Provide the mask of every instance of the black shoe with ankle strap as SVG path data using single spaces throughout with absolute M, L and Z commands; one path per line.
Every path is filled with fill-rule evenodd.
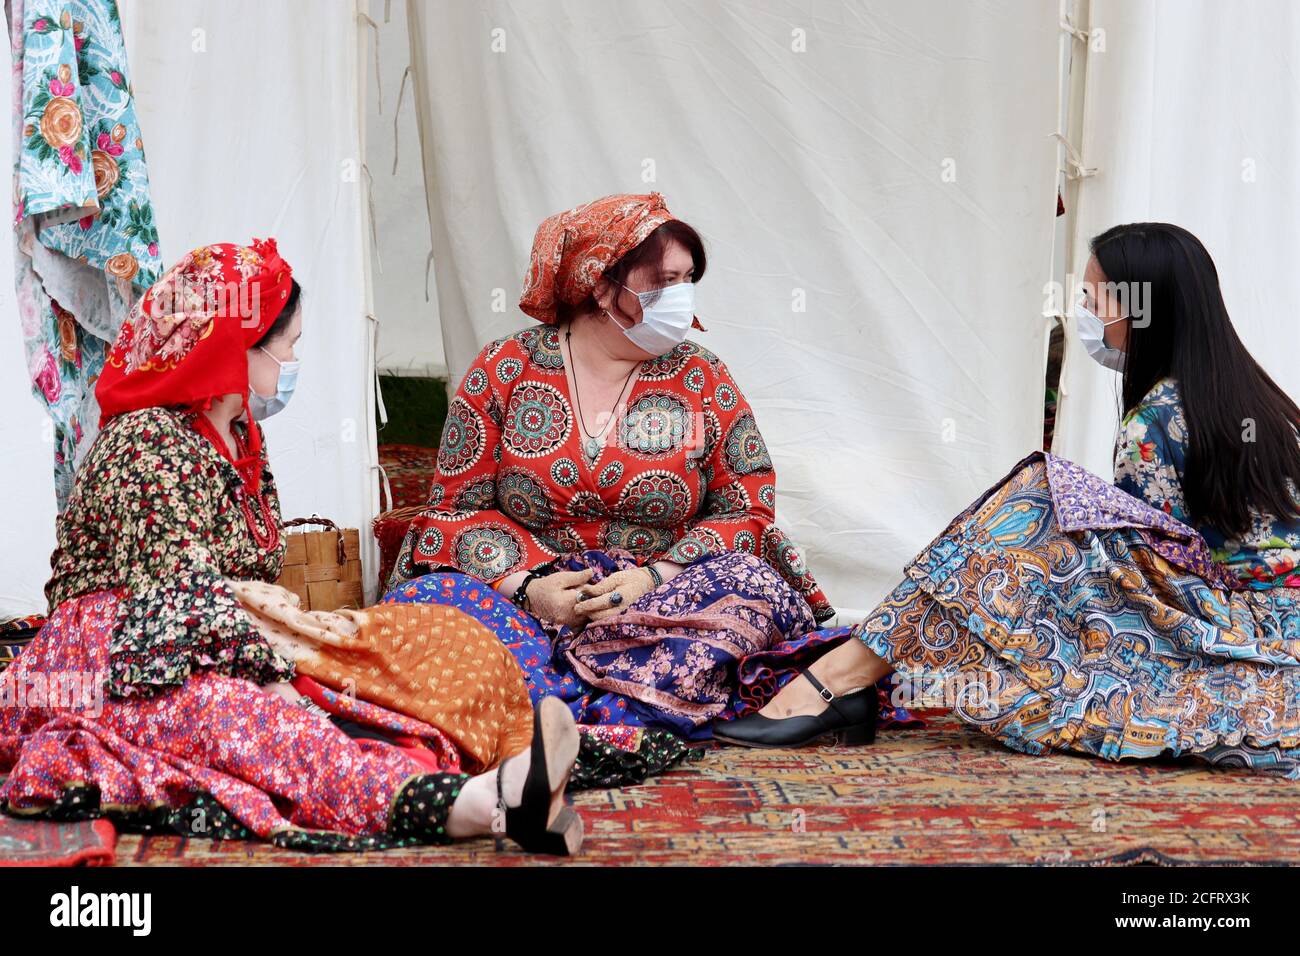
M 847 745 L 869 744 L 874 741 L 879 704 L 878 691 L 873 685 L 843 696 L 837 696 L 824 686 L 807 670 L 801 670 L 802 676 L 810 682 L 828 706 L 819 714 L 773 719 L 756 713 L 734 720 L 715 720 L 712 724 L 714 738 L 725 743 L 762 748 L 796 748 L 819 742 Z
M 535 709 L 535 713 L 530 765 L 523 786 L 521 803 L 512 807 L 506 803 L 504 791 L 504 763 L 496 773 L 498 810 L 504 812 L 505 834 L 527 852 L 565 856 L 575 855 L 581 847 L 584 828 L 582 819 L 575 811 L 564 805 L 564 790 L 578 754 L 581 740 L 569 709 L 558 697 L 545 697 Z

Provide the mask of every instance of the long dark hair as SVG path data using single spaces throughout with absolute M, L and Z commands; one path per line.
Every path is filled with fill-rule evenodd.
M 1158 381 L 1169 376 L 1178 382 L 1188 432 L 1183 492 L 1192 519 L 1231 537 L 1249 529 L 1251 509 L 1284 519 L 1300 515 L 1295 489 L 1300 487 L 1300 444 L 1296 433 L 1300 412 L 1293 401 L 1254 360 L 1233 328 L 1222 295 L 1216 268 L 1204 245 L 1187 230 L 1167 223 L 1136 223 L 1116 226 L 1093 238 L 1090 248 L 1108 282 L 1125 284 L 1130 291 L 1144 283 L 1144 322 L 1129 321 L 1122 399 L 1126 412 L 1131 412 Z

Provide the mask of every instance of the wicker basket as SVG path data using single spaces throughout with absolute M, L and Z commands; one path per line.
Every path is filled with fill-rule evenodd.
M 377 516 L 372 523 L 372 530 L 380 551 L 380 567 L 378 583 L 381 591 L 386 588 L 408 529 L 412 521 L 429 510 L 427 505 L 420 506 L 408 506 L 392 509 Z
M 331 611 L 346 607 L 359 608 L 362 602 L 362 575 L 359 551 L 359 533 L 357 529 L 341 529 L 332 521 L 314 515 L 310 518 L 300 518 L 282 523 L 285 529 L 307 525 L 317 525 L 331 530 L 296 532 L 286 535 L 286 550 L 282 574 L 276 583 L 298 595 L 304 610 Z

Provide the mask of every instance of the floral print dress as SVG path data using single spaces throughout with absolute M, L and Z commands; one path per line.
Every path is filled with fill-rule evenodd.
M 1211 526 L 1194 522 L 1187 513 L 1182 488 L 1187 449 L 1187 427 L 1176 381 L 1167 378 L 1156 385 L 1137 407 L 1125 417 L 1116 450 L 1115 477 L 1118 486 L 1196 529 L 1206 541 L 1215 560 L 1227 567 L 1245 586 L 1257 589 L 1280 587 L 1300 587 L 1300 518 L 1280 519 L 1254 511 L 1249 530 L 1239 537 L 1230 539 Z
M 47 593 L 53 611 L 37 637 L 0 679 L 0 769 L 0 804 L 11 814 L 63 817 L 107 814 L 130 826 L 177 829 L 189 835 L 260 837 L 301 849 L 366 849 L 446 840 L 446 817 L 463 781 L 456 747 L 437 728 L 339 694 L 318 695 L 323 707 L 338 717 L 424 742 L 430 757 L 422 761 L 382 739 L 351 739 L 333 721 L 257 686 L 294 677 L 293 666 L 270 647 L 226 579 L 274 580 L 284 559 L 275 486 L 263 453 L 260 492 L 249 493 L 238 470 L 193 425 L 193 412 L 150 407 L 119 415 L 107 424 L 88 455 L 58 526 L 58 543 Z
M 1243 542 L 1227 543 L 1210 529 L 1190 527 L 1182 510 L 1181 467 L 1186 432 L 1176 390 L 1167 381 L 1157 386 L 1122 425 L 1113 485 L 1062 459 L 1036 452 L 963 512 L 908 566 L 899 585 L 854 632 L 867 646 L 894 666 L 900 683 L 923 695 L 942 690 L 964 720 L 1021 752 L 1074 751 L 1108 760 L 1192 755 L 1220 766 L 1277 772 L 1300 780 L 1300 599 L 1286 551 L 1294 541 L 1294 529 L 1256 522 L 1262 532 Z

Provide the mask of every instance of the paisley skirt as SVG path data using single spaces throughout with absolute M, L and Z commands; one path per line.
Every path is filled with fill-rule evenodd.
M 117 699 L 104 693 L 110 645 L 121 592 L 103 591 L 62 602 L 27 649 L 0 676 L 0 775 L 0 807 L 11 814 L 66 819 L 105 815 L 131 829 L 177 831 L 189 836 L 268 839 L 284 847 L 306 850 L 362 850 L 447 841 L 445 820 L 464 780 L 455 746 L 436 728 L 341 694 L 316 689 L 312 698 L 337 717 L 381 731 L 378 739 L 352 739 L 330 720 L 269 693 L 250 681 L 207 671 L 195 673 L 181 686 L 152 697 Z M 384 737 L 422 745 L 403 749 Z
M 855 631 L 857 638 L 896 669 L 898 700 L 916 705 L 945 702 L 972 725 L 1026 754 L 1071 751 L 1112 760 L 1195 755 L 1214 764 L 1300 775 L 1300 589 L 1238 590 L 1206 560 L 1208 551 L 1193 531 L 1063 460 L 1035 454 L 964 512 L 906 568 L 903 580 Z

